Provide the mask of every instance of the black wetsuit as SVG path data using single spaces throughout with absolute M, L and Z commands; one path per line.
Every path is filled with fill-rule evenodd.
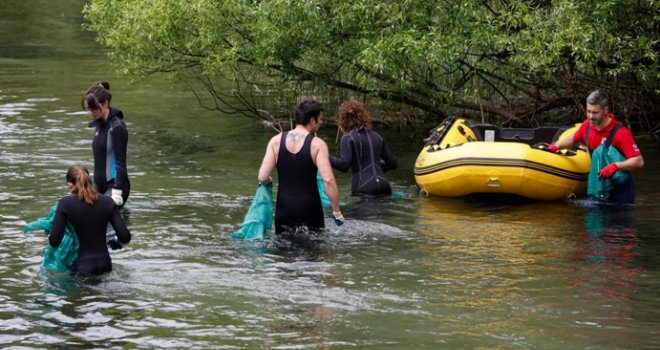
M 92 144 L 94 159 L 94 180 L 98 190 L 100 193 L 109 194 L 111 189 L 121 189 L 124 203 L 127 201 L 130 190 L 130 184 L 127 172 L 126 158 L 128 138 L 128 134 L 126 126 L 123 120 L 123 114 L 119 109 L 111 108 L 107 120 L 96 119 L 88 125 L 95 128 L 95 135 Z
M 288 132 L 284 132 L 281 138 L 277 164 L 278 180 L 278 190 L 275 215 L 276 234 L 295 231 L 299 227 L 304 226 L 312 230 L 324 228 L 324 219 L 321 199 L 319 193 L 317 181 L 317 168 L 311 157 L 311 145 L 314 135 L 310 133 L 305 139 L 304 144 L 298 153 L 294 154 L 288 151 L 286 147 L 286 137 Z
M 384 171 L 396 169 L 397 165 L 396 159 L 389 149 L 381 136 L 376 132 L 361 126 L 342 136 L 340 147 L 341 158 L 337 158 L 331 155 L 330 160 L 332 167 L 345 173 L 350 167 L 352 172 L 352 180 L 351 191 L 353 196 L 364 195 L 388 195 L 392 193 L 391 186 L 384 176 Z
M 58 203 L 49 238 L 50 246 L 58 247 L 64 236 L 65 225 L 68 221 L 73 227 L 79 240 L 78 258 L 72 267 L 72 272 L 83 275 L 92 275 L 101 274 L 112 270 L 111 260 L 106 243 L 106 230 L 108 223 L 112 225 L 120 242 L 125 244 L 131 240 L 131 235 L 119 213 L 119 209 L 109 196 L 101 195 L 94 204 L 87 204 L 73 195 L 62 197 Z

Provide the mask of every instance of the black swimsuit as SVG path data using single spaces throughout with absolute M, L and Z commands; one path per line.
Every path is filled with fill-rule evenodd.
M 58 203 L 49 238 L 50 246 L 57 247 L 62 242 L 66 221 L 72 224 L 79 240 L 79 248 L 78 257 L 72 268 L 72 272 L 84 275 L 94 275 L 112 271 L 111 259 L 106 244 L 106 230 L 108 223 L 112 225 L 120 242 L 127 243 L 131 240 L 131 235 L 119 213 L 119 209 L 111 198 L 102 194 L 94 204 L 88 204 L 72 195 L 62 197 Z
M 298 153 L 294 154 L 288 151 L 285 143 L 288 132 L 284 132 L 281 138 L 277 164 L 278 180 L 278 189 L 275 216 L 275 223 L 276 233 L 291 232 L 302 226 L 314 230 L 324 228 L 324 219 L 322 206 L 317 183 L 317 168 L 311 157 L 311 143 L 314 137 L 311 133 L 305 138 L 304 144 Z

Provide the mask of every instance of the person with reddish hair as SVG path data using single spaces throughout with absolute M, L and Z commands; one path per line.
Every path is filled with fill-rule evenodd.
M 98 275 L 112 270 L 111 260 L 106 243 L 106 229 L 109 222 L 115 231 L 120 244 L 128 244 L 131 239 L 131 234 L 127 228 L 119 212 L 119 208 L 111 197 L 99 194 L 93 184 L 87 168 L 79 164 L 70 166 L 66 174 L 67 188 L 70 194 L 59 200 L 49 237 L 50 246 L 58 247 L 63 238 L 67 221 L 73 226 L 79 241 L 78 257 L 71 268 L 73 273 L 81 275 Z
M 363 104 L 355 99 L 352 99 L 343 103 L 339 108 L 337 119 L 338 126 L 344 134 L 341 139 L 340 148 L 340 158 L 330 155 L 330 160 L 332 167 L 345 173 L 350 168 L 352 172 L 352 179 L 351 192 L 353 196 L 374 195 L 390 195 L 392 191 L 390 184 L 384 176 L 384 172 L 396 169 L 397 161 L 382 137 L 376 132 L 372 130 L 372 124 L 369 116 Z

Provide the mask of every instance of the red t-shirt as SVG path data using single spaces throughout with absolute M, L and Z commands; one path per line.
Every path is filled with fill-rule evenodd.
M 640 155 L 641 153 L 635 142 L 634 138 L 630 130 L 626 127 L 622 127 L 617 131 L 612 140 L 611 144 L 615 146 L 627 159 Z M 591 150 L 595 150 L 599 146 L 606 140 L 610 132 L 616 124 L 620 124 L 620 122 L 616 120 L 613 114 L 607 114 L 611 119 L 610 123 L 602 130 L 598 130 L 594 127 L 589 127 L 590 133 L 588 140 L 588 146 Z M 589 125 L 589 121 L 585 120 L 577 132 L 573 136 L 574 143 L 584 142 L 586 130 Z

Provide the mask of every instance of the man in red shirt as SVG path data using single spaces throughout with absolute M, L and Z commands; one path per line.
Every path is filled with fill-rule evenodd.
M 581 142 L 586 143 L 591 153 L 605 141 L 614 129 L 615 134 L 611 139 L 611 144 L 627 159 L 620 162 L 612 162 L 599 170 L 599 178 L 610 178 L 617 170 L 630 171 L 641 169 L 644 165 L 644 160 L 631 132 L 628 128 L 624 127 L 620 121 L 616 120 L 613 114 L 609 113 L 609 103 L 607 95 L 602 90 L 595 90 L 586 98 L 586 107 L 587 119 L 572 137 L 567 137 L 556 143 L 548 146 L 549 151 L 555 152 L 559 149 L 569 148 Z M 632 175 L 629 181 L 616 187 L 611 195 L 610 201 L 621 203 L 634 203 L 634 181 Z

